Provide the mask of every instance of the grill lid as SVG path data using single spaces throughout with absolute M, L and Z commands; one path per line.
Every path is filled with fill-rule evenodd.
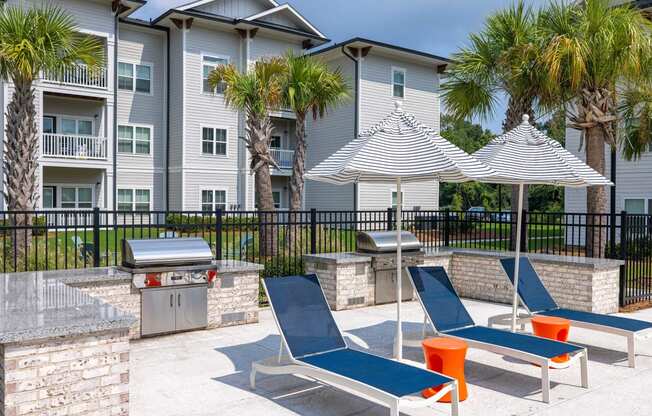
M 158 239 L 123 240 L 123 250 L 122 257 L 124 266 L 137 268 L 157 265 L 182 265 L 211 264 L 213 256 L 210 247 L 204 239 L 200 238 L 164 238 Z
M 370 232 L 358 232 L 356 241 L 357 245 L 358 252 L 375 253 L 379 253 L 396 252 L 398 248 L 397 235 L 396 231 L 374 231 Z M 413 233 L 406 231 L 401 231 L 401 241 L 402 252 L 417 251 L 421 249 L 421 244 Z

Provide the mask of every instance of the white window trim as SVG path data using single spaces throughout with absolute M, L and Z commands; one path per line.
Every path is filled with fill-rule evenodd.
M 628 200 L 643 200 L 644 202 L 644 211 L 646 211 L 642 214 L 633 214 L 629 212 L 628 213 L 628 214 L 637 215 L 649 215 L 650 213 L 648 209 L 649 207 L 649 203 L 652 199 L 652 195 L 647 195 L 649 196 L 624 196 L 622 202 L 622 209 L 625 210 L 625 201 Z
M 202 188 L 199 193 L 200 211 L 204 212 L 203 209 L 203 204 L 202 196 L 203 192 L 212 192 L 213 194 L 212 208 L 211 212 L 215 212 L 215 204 L 216 206 L 215 197 L 215 192 L 224 192 L 225 196 L 224 205 L 224 210 L 229 210 L 229 194 L 227 189 L 221 188 Z
M 138 61 L 126 59 L 118 59 L 118 65 L 115 69 L 116 73 L 118 71 L 118 67 L 120 63 L 129 64 L 133 65 L 133 85 L 131 90 L 124 89 L 118 88 L 118 84 L 119 72 L 116 76 L 116 83 L 115 87 L 117 91 L 146 96 L 154 96 L 154 64 L 150 62 Z M 141 92 L 136 90 L 136 65 L 141 66 L 145 66 L 149 67 L 150 71 L 150 93 Z
M 42 132 L 42 122 L 44 117 L 55 117 L 55 124 L 57 132 L 56 135 L 63 134 L 61 130 L 61 122 L 63 118 L 79 120 L 90 121 L 92 124 L 92 130 L 93 134 L 90 136 L 81 136 L 86 137 L 101 137 L 96 134 L 95 125 L 95 117 L 89 116 L 81 116 L 68 114 L 48 113 L 43 113 L 41 117 L 41 122 L 38 129 Z
M 204 91 L 203 86 L 203 76 L 204 58 L 207 57 L 221 59 L 225 60 L 227 65 L 231 63 L 231 57 L 227 55 L 204 52 L 200 52 L 200 83 L 199 88 L 202 95 L 213 97 L 222 97 L 225 95 L 222 93 L 214 92 L 210 92 Z
M 398 194 L 397 190 L 394 186 L 394 188 L 390 188 L 389 201 L 389 206 L 390 208 L 394 208 L 393 194 L 396 193 Z M 403 188 L 401 191 L 402 197 L 402 206 L 405 207 L 405 198 L 406 192 Z
M 41 186 L 52 186 L 56 187 L 56 195 L 58 207 L 55 207 L 55 209 L 69 210 L 91 210 L 96 207 L 95 184 L 52 183 L 45 183 Z M 64 208 L 61 206 L 63 202 L 62 199 L 62 192 L 63 188 L 76 188 L 75 205 L 77 206 L 74 208 Z M 91 208 L 81 208 L 77 207 L 79 202 L 78 197 L 78 188 L 86 188 L 91 190 Z
M 392 98 L 404 100 L 406 98 L 407 92 L 407 72 L 405 68 L 393 66 L 391 68 L 390 77 L 391 77 L 390 81 L 391 89 L 390 93 Z M 395 97 L 394 94 L 394 84 L 395 86 L 394 77 L 394 72 L 402 72 L 404 80 L 403 85 L 403 97 Z
M 119 203 L 118 198 L 119 190 L 130 190 L 132 194 L 132 207 L 131 212 L 143 212 L 141 211 L 136 211 L 135 208 L 136 201 L 135 196 L 135 190 L 145 190 L 149 191 L 149 204 L 148 211 L 152 211 L 153 197 L 153 188 L 150 186 L 144 186 L 130 185 L 122 186 L 118 185 L 116 188 L 116 198 L 115 205 L 117 209 Z
M 200 156 L 205 157 L 218 158 L 229 159 L 229 128 L 225 126 L 214 125 L 204 124 L 199 124 L 199 150 Z M 215 153 L 215 146 L 212 153 L 203 153 L 203 128 L 209 128 L 214 130 L 218 129 L 226 131 L 226 154 L 221 154 Z
M 131 156 L 149 158 L 153 157 L 154 139 L 154 125 L 145 124 L 122 123 L 118 122 L 118 131 L 116 131 L 116 136 L 117 140 L 116 147 L 116 151 L 118 156 Z M 137 127 L 144 128 L 148 128 L 150 131 L 150 146 L 148 154 L 140 153 L 136 153 L 135 138 L 135 130 Z M 132 152 L 123 152 L 119 151 L 119 143 L 120 139 L 119 134 L 119 126 L 132 127 L 133 131 L 133 139 Z M 138 188 L 141 189 L 146 189 L 144 188 Z

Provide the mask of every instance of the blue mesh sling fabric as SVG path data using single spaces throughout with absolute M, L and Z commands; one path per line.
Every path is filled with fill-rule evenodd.
M 301 358 L 300 361 L 365 384 L 376 388 L 399 398 L 422 390 L 427 387 L 438 386 L 451 381 L 448 377 L 412 366 L 370 354 L 349 349 L 345 349 Z
M 311 354 L 347 347 L 340 333 L 324 296 L 316 275 L 307 275 L 305 276 L 294 276 L 265 278 L 264 281 L 269 300 L 291 353 L 295 358 Z
M 446 272 L 443 267 L 408 267 L 409 274 L 430 319 L 437 331 L 442 332 L 467 326 L 474 325 L 473 321 L 454 289 Z
M 452 331 L 447 333 L 448 335 L 505 347 L 546 358 L 552 358 L 567 353 L 571 353 L 583 349 L 568 343 L 560 342 L 528 335 L 510 332 L 492 328 L 477 326 L 476 327 L 464 328 Z
M 528 258 L 522 256 L 520 259 L 518 293 L 521 298 L 531 313 L 537 313 L 558 308 L 558 306 L 545 287 L 534 269 Z M 514 274 L 515 258 L 506 258 L 500 260 L 501 264 L 507 275 L 510 281 L 514 284 Z
M 620 329 L 628 331 L 635 332 L 652 328 L 652 323 L 645 321 L 622 317 L 588 312 L 577 311 L 566 309 L 556 309 L 554 310 L 541 312 L 540 315 L 553 316 L 563 318 L 574 321 L 584 322 L 602 326 Z

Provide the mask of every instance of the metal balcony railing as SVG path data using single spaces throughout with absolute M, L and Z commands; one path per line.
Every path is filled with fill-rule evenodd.
M 43 74 L 43 80 L 47 82 L 74 86 L 107 89 L 107 70 L 105 67 L 95 68 L 90 68 L 84 64 L 75 64 L 69 66 L 58 72 L 45 71 Z
M 107 139 L 104 137 L 61 134 L 43 133 L 42 138 L 41 155 L 48 157 L 73 158 L 76 159 L 97 159 L 102 160 L 107 158 Z
M 270 151 L 271 155 L 277 163 L 281 169 L 292 169 L 293 164 L 294 150 L 290 150 L 273 148 Z

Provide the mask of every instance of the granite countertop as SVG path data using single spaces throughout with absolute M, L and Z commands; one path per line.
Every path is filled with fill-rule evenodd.
M 29 341 L 64 336 L 72 336 L 107 330 L 127 329 L 135 322 L 135 318 L 100 300 L 90 296 L 75 287 L 69 286 L 58 278 L 65 272 L 30 272 L 26 273 L 0 274 L 0 344 Z
M 308 254 L 303 256 L 304 261 L 312 261 L 326 263 L 342 264 L 351 263 L 362 263 L 371 261 L 371 257 L 365 255 L 353 253 L 321 253 L 319 254 Z
M 98 268 L 74 269 L 40 272 L 44 277 L 55 278 L 59 281 L 69 285 L 80 285 L 85 283 L 104 282 L 117 282 L 124 281 L 129 282 L 132 280 L 132 276 L 129 272 L 123 271 L 116 267 L 102 267 Z
M 238 272 L 259 271 L 264 269 L 264 266 L 260 264 L 242 261 L 234 260 L 222 260 L 218 261 L 212 261 L 217 267 L 218 277 L 220 273 L 233 273 Z
M 597 270 L 611 269 L 623 265 L 624 261 L 615 259 L 591 258 L 576 256 L 569 256 L 535 253 L 522 253 L 521 255 L 529 258 L 533 260 L 558 264 L 563 265 L 572 265 L 582 267 L 591 268 Z M 454 254 L 457 255 L 474 255 L 496 257 L 502 258 L 515 256 L 515 252 L 499 251 L 492 251 L 475 249 L 455 248 L 442 248 L 426 250 L 426 257 L 431 256 L 441 256 Z

